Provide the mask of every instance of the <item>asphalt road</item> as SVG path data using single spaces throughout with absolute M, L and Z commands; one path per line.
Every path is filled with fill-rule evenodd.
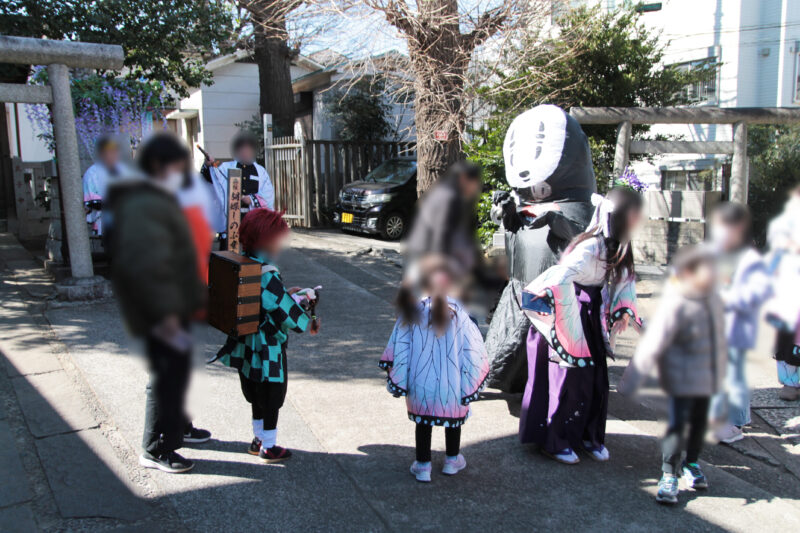
M 145 502 L 150 516 L 98 524 L 98 528 L 124 524 L 155 530 L 224 531 L 477 531 L 489 529 L 507 531 L 715 531 L 796 530 L 800 522 L 800 480 L 782 464 L 770 465 L 767 457 L 716 446 L 709 448 L 707 472 L 712 486 L 708 493 L 682 492 L 680 505 L 670 509 L 653 502 L 659 472 L 660 396 L 649 388 L 639 401 L 623 400 L 613 393 L 608 433 L 611 461 L 601 465 L 584 457 L 580 465 L 564 467 L 517 443 L 518 399 L 495 395 L 474 404 L 474 414 L 463 429 L 462 445 L 469 467 L 453 479 L 437 473 L 443 459 L 443 432 L 434 430 L 434 474 L 432 484 L 417 484 L 407 470 L 414 457 L 414 426 L 406 417 L 404 402 L 388 395 L 377 363 L 393 324 L 392 300 L 400 272 L 392 260 L 397 248 L 375 240 L 334 234 L 298 233 L 280 264 L 287 284 L 324 287 L 320 309 L 323 331 L 318 337 L 292 336 L 289 345 L 289 394 L 279 422 L 278 441 L 297 452 L 286 464 L 266 466 L 244 452 L 252 437 L 249 407 L 241 396 L 236 372 L 220 365 L 201 365 L 223 343 L 223 335 L 207 327 L 197 327 L 197 366 L 188 403 L 196 424 L 214 432 L 212 442 L 182 450 L 198 463 L 191 474 L 171 475 L 138 469 L 135 464 L 143 423 L 146 374 L 141 357 L 127 337 L 113 301 L 89 305 L 48 308 L 45 315 L 56 337 L 96 402 L 98 426 L 111 446 L 93 450 L 121 476 L 134 497 Z M 778 458 L 796 461 L 796 456 L 779 443 Z M 612 377 L 618 374 L 623 361 L 612 368 Z

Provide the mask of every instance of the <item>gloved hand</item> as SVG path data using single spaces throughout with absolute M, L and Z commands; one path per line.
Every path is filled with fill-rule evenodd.
M 577 235 L 578 231 L 574 224 L 559 211 L 548 211 L 535 218 L 531 224 L 531 227 L 536 229 L 544 227 L 545 225 L 549 226 L 551 231 L 558 237 L 563 240 L 570 241 Z
M 508 191 L 494 191 L 492 200 L 493 206 L 491 213 L 492 220 L 496 223 L 502 223 L 505 230 L 515 233 L 523 226 L 522 220 L 517 211 L 517 207 L 513 198 Z

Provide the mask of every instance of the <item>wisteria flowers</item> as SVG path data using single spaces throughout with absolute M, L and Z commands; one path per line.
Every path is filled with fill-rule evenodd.
M 614 185 L 628 188 L 640 194 L 641 194 L 648 190 L 649 186 L 641 181 L 632 168 L 627 166 L 621 176 L 615 180 Z
M 162 83 L 139 80 L 130 80 L 94 74 L 79 76 L 73 74 L 71 81 L 72 96 L 75 107 L 75 124 L 80 143 L 88 154 L 93 154 L 95 142 L 102 136 L 108 134 L 126 134 L 130 139 L 134 147 L 152 128 L 153 121 L 164 120 L 162 111 L 166 106 L 169 99 Z M 37 130 L 37 136 L 45 142 L 51 153 L 56 153 L 49 107 L 44 104 L 28 104 L 26 110 L 27 115 Z M 46 84 L 47 72 L 45 67 L 34 67 L 29 83 L 36 85 Z

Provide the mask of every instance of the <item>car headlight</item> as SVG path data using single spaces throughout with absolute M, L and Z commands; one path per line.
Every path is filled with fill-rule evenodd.
M 339 194 L 339 199 L 340 201 L 344 201 L 345 195 L 344 190 L 341 190 Z
M 382 204 L 387 203 L 392 199 L 393 195 L 389 193 L 383 194 L 373 194 L 365 196 L 362 201 L 362 205 L 367 206 L 373 206 Z

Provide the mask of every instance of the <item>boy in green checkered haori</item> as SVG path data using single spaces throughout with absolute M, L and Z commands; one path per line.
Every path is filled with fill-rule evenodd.
M 278 415 L 286 394 L 287 386 L 286 344 L 289 330 L 303 332 L 310 328 L 311 335 L 319 331 L 319 321 L 311 315 L 316 298 L 313 290 L 302 291 L 296 287 L 287 290 L 284 286 L 278 269 L 272 262 L 279 254 L 289 233 L 289 229 L 281 214 L 266 208 L 251 210 L 241 222 L 240 239 L 245 255 L 262 264 L 260 323 L 257 333 L 236 337 L 229 337 L 216 356 L 224 364 L 238 369 L 242 391 L 245 398 L 252 406 L 252 418 L 254 438 L 247 452 L 269 463 L 281 461 L 292 457 L 289 450 L 276 445 Z

